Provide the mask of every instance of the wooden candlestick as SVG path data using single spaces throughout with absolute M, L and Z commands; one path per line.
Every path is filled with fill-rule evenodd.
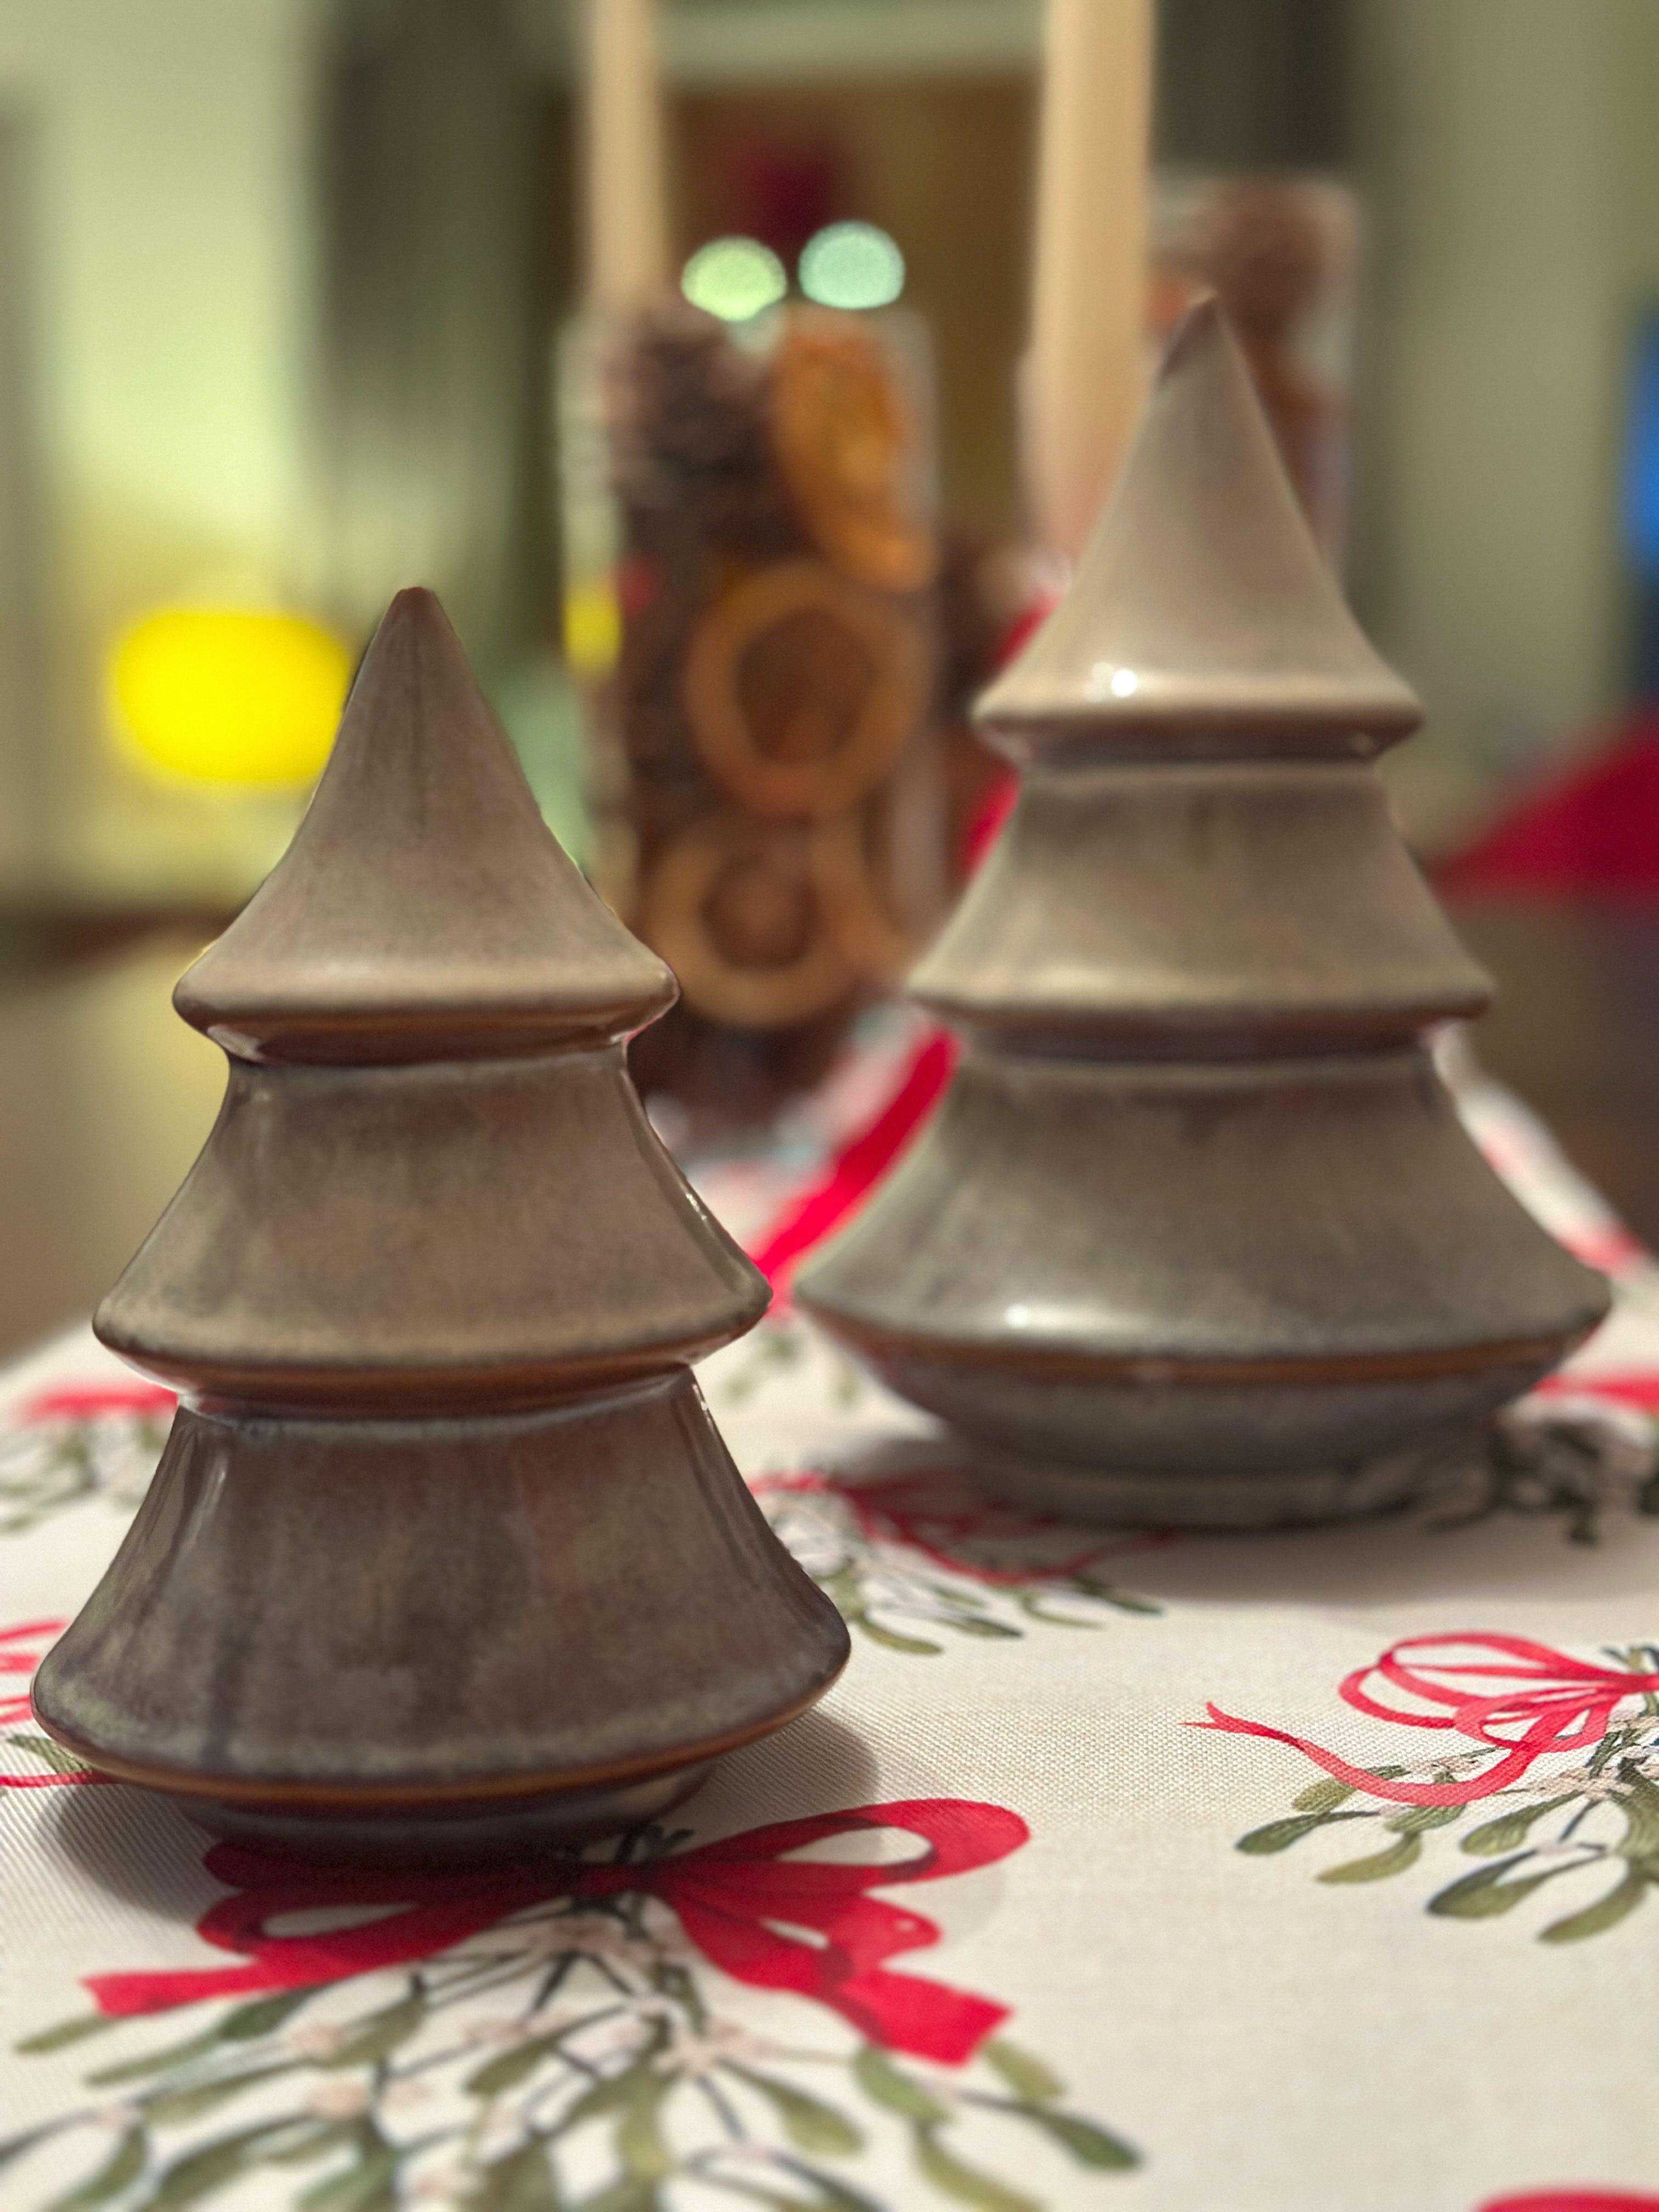
M 1031 338 L 1022 394 L 1028 487 L 1037 537 L 1069 560 L 1081 552 L 1129 443 L 1145 392 L 1147 175 L 1154 46 L 1152 0 L 1048 0 L 1039 159 Z
M 358 674 L 328 769 L 288 854 L 240 917 L 181 980 L 174 1003 L 230 1055 L 225 1107 L 188 1180 L 94 1319 L 102 1340 L 185 1393 L 147 1500 L 104 1580 L 39 1671 L 34 1696 L 41 1724 L 96 1768 L 168 1794 L 213 1832 L 324 1854 L 448 1857 L 576 1837 L 653 1817 L 696 1786 L 719 1753 L 784 1724 L 822 1693 L 848 1655 L 842 1620 L 772 1536 L 709 1420 L 687 1363 L 752 1325 L 769 1299 L 763 1281 L 709 1218 L 653 1136 L 627 1076 L 623 1040 L 672 1001 L 673 978 L 599 903 L 550 835 L 434 599 L 410 591 L 395 600 Z
M 586 215 L 589 303 L 602 312 L 627 315 L 648 307 L 671 289 L 672 276 L 666 205 L 665 169 L 654 0 L 587 0 Z

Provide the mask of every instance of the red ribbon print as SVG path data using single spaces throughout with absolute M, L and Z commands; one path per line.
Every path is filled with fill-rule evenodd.
M 21 1407 L 19 1417 L 25 1425 L 56 1420 L 83 1420 L 119 1414 L 136 1416 L 170 1416 L 177 1407 L 177 1394 L 160 1385 L 118 1382 L 59 1388 L 38 1394 Z
M 1488 2201 L 1479 2212 L 1659 2212 L 1659 2197 L 1650 2194 L 1588 2188 L 1569 2188 L 1525 2193 Z
M 61 1619 L 44 1619 L 0 1630 L 0 1674 L 31 1678 L 45 1654 L 67 1624 Z M 84 1767 L 35 1773 L 0 1772 L 0 1789 L 42 1789 L 82 1784 L 101 1784 L 109 1778 Z M 0 1729 L 27 1721 L 31 1717 L 30 1698 L 26 1689 L 17 1695 L 0 1695 Z
M 307 1869 L 221 1844 L 206 1854 L 205 1869 L 236 1893 L 214 1903 L 197 1924 L 203 1939 L 246 1960 L 224 1968 L 92 1976 L 85 1984 L 105 2014 L 146 2014 L 206 1999 L 318 1985 L 429 1957 L 551 1897 L 591 1899 L 629 1893 L 652 1895 L 674 1911 L 688 1939 L 719 1969 L 749 1986 L 792 1991 L 831 2008 L 872 2042 L 948 2065 L 964 2063 L 1006 2014 L 1006 2007 L 939 1983 L 886 1971 L 887 1960 L 938 1942 L 939 1930 L 929 1919 L 871 1895 L 873 1890 L 969 1872 L 1003 1859 L 1030 1839 L 1024 1820 L 995 1805 L 945 1799 L 880 1803 L 762 1827 L 651 1863 L 573 1866 L 567 1876 L 391 1875 Z M 916 1838 L 921 1850 L 899 1862 L 806 1862 L 788 1856 L 829 1838 L 888 1829 Z M 272 1932 L 282 1917 L 355 1905 L 376 1917 L 316 1935 Z
M 968 1498 L 951 1474 L 940 1468 L 864 1481 L 841 1481 L 818 1472 L 759 1476 L 750 1485 L 758 1497 L 823 1498 L 845 1505 L 866 1542 L 902 1545 L 915 1551 L 936 1567 L 994 1588 L 1024 1589 L 1035 1583 L 1070 1582 L 1128 1553 L 1161 1547 L 1170 1540 L 1166 1534 L 1139 1535 L 1125 1540 L 1069 1543 L 1049 1557 L 1034 1548 L 1048 1540 L 1067 1538 L 1066 1524 L 1046 1516 L 1024 1513 L 988 1502 L 977 1494 Z M 1025 1547 L 1017 1564 L 999 1566 L 970 1548 L 976 1544 L 1005 1554 Z
M 1659 1370 L 1610 1370 L 1603 1372 L 1579 1372 L 1568 1369 L 1547 1376 L 1534 1387 L 1534 1395 L 1545 1398 L 1594 1398 L 1636 1407 L 1648 1413 L 1659 1412 Z M 1589 1260 L 1589 1264 L 1602 1267 L 1603 1272 L 1613 1272 L 1603 1260 Z M 1589 1258 L 1581 1251 L 1577 1256 Z
M 1263 1737 L 1294 1747 L 1330 1775 L 1375 1796 L 1410 1805 L 1459 1806 L 1493 1795 L 1524 1777 L 1537 1759 L 1551 1753 L 1588 1752 L 1605 1736 L 1616 1706 L 1633 1695 L 1659 1692 L 1659 1675 L 1586 1662 L 1528 1639 L 1495 1634 L 1471 1633 L 1408 1638 L 1393 1644 L 1374 1662 L 1347 1675 L 1339 1693 L 1352 1709 L 1392 1723 L 1452 1731 L 1498 1757 L 1479 1774 L 1459 1780 L 1422 1782 L 1384 1778 L 1286 1730 L 1229 1715 L 1210 1704 L 1207 1719 L 1192 1725 Z M 1374 1676 L 1390 1687 L 1443 1711 L 1414 1710 L 1385 1703 L 1365 1686 Z
M 19 1624 L 0 1631 L 0 1674 L 31 1678 L 46 1651 L 67 1625 L 62 1619 L 48 1619 Z M 16 1695 L 0 1695 L 0 1727 L 30 1718 L 30 1701 L 27 1688 Z

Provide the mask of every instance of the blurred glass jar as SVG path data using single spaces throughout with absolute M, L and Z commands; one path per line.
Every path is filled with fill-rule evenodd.
M 671 1092 L 702 1126 L 760 1119 L 824 1072 L 860 1003 L 898 980 L 944 914 L 949 887 L 947 811 L 937 719 L 939 566 L 925 330 L 913 316 L 783 305 L 735 325 L 677 301 L 625 323 L 583 321 L 566 333 L 561 374 L 567 652 L 589 705 L 590 871 L 606 900 L 677 973 L 681 1004 L 635 1044 L 634 1071 L 642 1090 Z
M 1328 558 L 1340 568 L 1350 506 L 1350 439 L 1358 235 L 1358 205 L 1351 189 L 1334 178 L 1286 173 L 1237 175 L 1171 168 L 1156 175 L 1152 204 L 1152 276 L 1148 323 L 1160 343 L 1197 295 L 1214 290 L 1240 341 L 1299 498 Z

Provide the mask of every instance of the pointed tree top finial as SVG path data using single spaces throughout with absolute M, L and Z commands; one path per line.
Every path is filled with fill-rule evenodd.
M 434 594 L 416 587 L 395 597 L 363 658 L 325 770 L 289 851 L 240 916 L 185 975 L 174 995 L 179 1013 L 229 1048 L 260 1056 L 344 1061 L 503 1054 L 631 1031 L 665 1010 L 676 994 L 672 975 L 603 905 L 547 829 L 515 757 L 478 689 L 460 643 Z
M 1204 751 L 1376 750 L 1408 733 L 1422 718 L 1416 696 L 1376 653 L 1355 622 L 1299 508 L 1243 356 L 1212 297 L 1194 307 L 1175 332 L 1120 482 L 1061 604 L 978 703 L 975 720 L 1024 751 L 1152 741 L 1163 751 L 1182 749 L 1183 738 Z

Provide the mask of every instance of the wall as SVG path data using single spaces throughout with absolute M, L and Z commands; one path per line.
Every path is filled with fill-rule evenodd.
M 1613 524 L 1613 478 L 1627 314 L 1638 281 L 1659 270 L 1659 169 L 1651 115 L 1659 91 L 1659 9 L 1637 0 L 1356 0 L 1356 102 L 1372 227 L 1357 590 L 1378 638 L 1425 694 L 1431 729 L 1400 757 L 1395 776 L 1411 827 L 1427 842 L 1440 842 L 1553 753 L 1584 740 L 1623 696 L 1623 607 Z
M 44 605 L 46 811 L 17 879 L 0 888 L 109 902 L 165 888 L 180 896 L 244 892 L 281 843 L 287 813 L 145 787 L 105 761 L 99 670 L 107 639 L 127 617 L 160 599 L 220 587 L 285 592 L 291 585 L 304 502 L 310 222 L 307 172 L 313 0 L 0 0 L 0 100 L 28 125 L 33 386 L 43 535 L 38 550 Z
M 40 635 L 46 642 L 38 801 L 15 757 L 21 733 L 0 732 L 0 900 L 32 889 L 92 899 L 239 896 L 279 846 L 292 811 L 143 787 L 106 758 L 98 671 L 109 635 L 139 607 L 221 580 L 301 598 L 311 578 L 313 68 L 325 0 L 0 0 L 0 106 L 18 125 L 26 266 L 17 279 L 0 254 L 6 321 L 18 314 L 39 434 Z M 1398 763 L 1409 820 L 1425 840 L 1443 838 L 1553 748 L 1578 741 L 1621 697 L 1626 641 L 1612 504 L 1625 334 L 1637 299 L 1659 293 L 1659 8 L 1655 0 L 1353 0 L 1355 109 L 1373 228 L 1355 587 L 1369 621 L 1425 694 L 1432 726 Z M 807 106 L 848 77 L 849 41 L 894 82 L 867 106 L 872 166 L 907 198 L 929 188 L 933 243 L 916 257 L 947 360 L 945 404 L 963 428 L 957 498 L 990 521 L 1012 514 L 1013 489 L 990 424 L 1023 312 L 1021 166 L 1037 9 L 1020 0 L 905 6 L 677 9 L 666 43 L 686 109 L 714 111 L 793 63 Z M 925 106 L 961 111 L 951 133 L 915 130 L 898 79 L 938 76 L 941 26 L 952 27 L 980 82 L 933 87 Z M 954 220 L 957 197 L 995 171 L 989 217 Z M 987 353 L 957 316 L 989 313 L 1004 337 Z M 526 0 L 546 29 L 566 0 Z

